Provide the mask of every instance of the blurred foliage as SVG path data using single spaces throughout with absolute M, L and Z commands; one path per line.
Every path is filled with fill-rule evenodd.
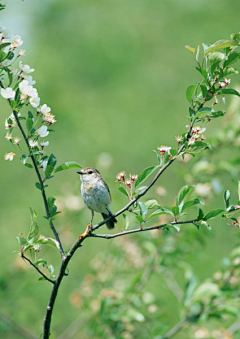
M 95 166 L 102 172 L 111 189 L 114 209 L 120 208 L 125 203 L 114 183 L 116 173 L 123 169 L 132 173 L 139 173 L 156 159 L 151 150 L 162 144 L 177 145 L 174 137 L 183 130 L 188 112 L 184 89 L 197 78 L 190 55 L 183 47 L 228 36 L 239 29 L 240 1 L 234 0 L 230 4 L 224 1 L 157 1 L 119 2 L 73 1 L 69 3 L 58 1 L 36 3 L 26 0 L 24 2 L 12 1 L 0 15 L 4 24 L 22 36 L 25 43 L 30 40 L 26 59 L 36 70 L 35 77 L 40 95 L 51 105 L 57 120 L 54 150 L 60 163 L 73 159 L 85 166 Z M 182 318 L 196 314 L 200 307 L 204 307 L 203 316 L 198 323 L 177 334 L 176 338 L 193 338 L 201 330 L 205 337 L 224 338 L 224 334 L 214 333 L 219 326 L 226 330 L 240 315 L 237 305 L 239 292 L 239 251 L 238 246 L 228 255 L 238 240 L 235 234 L 239 230 L 219 220 L 212 223 L 213 233 L 203 229 L 199 231 L 193 226 L 183 226 L 181 232 L 157 231 L 115 240 L 107 245 L 101 240 L 89 240 L 77 253 L 69 268 L 70 277 L 65 279 L 54 310 L 53 338 L 127 338 L 158 338 Z M 1 311 L 32 332 L 41 332 L 42 322 L 50 290 L 46 282 L 38 282 L 38 275 L 15 254 L 9 254 L 17 249 L 16 234 L 28 231 L 29 213 L 26 207 L 31 206 L 39 212 L 39 223 L 44 234 L 52 235 L 43 217 L 44 213 L 40 196 L 34 187 L 35 177 L 27 167 L 16 168 L 13 163 L 4 162 L 1 166 L 1 189 L 3 193 L 1 201 L 1 244 L 2 266 L 0 282 Z M 171 205 L 183 183 L 196 184 L 195 191 L 215 209 L 222 203 L 223 188 L 230 186 L 234 202 L 237 200 L 236 185 L 230 180 L 239 178 L 239 102 L 232 100 L 226 116 L 210 124 L 207 133 L 214 148 L 189 161 L 177 162 L 163 176 L 158 186 L 148 194 L 148 198 L 158 198 L 161 204 Z M 57 206 L 62 212 L 57 218 L 57 227 L 67 249 L 89 221 L 90 213 L 83 205 L 79 193 L 79 182 L 74 170 L 61 173 L 51 185 L 51 191 L 57 198 Z M 3 317 L 0 321 L 0 335 L 7 339 L 23 338 Z M 44 257 L 50 257 L 58 270 L 57 255 L 50 249 L 44 249 Z M 7 104 L 0 102 L 4 122 L 10 113 Z M 7 142 L 0 145 L 2 155 L 9 151 Z M 119 232 L 124 226 L 124 220 L 119 219 Z M 5 130 L 2 125 L 0 135 L 3 141 Z M 225 316 L 220 321 L 215 318 L 217 314 Z M 202 299 L 201 293 L 208 297 Z M 227 298 L 235 294 L 236 298 Z

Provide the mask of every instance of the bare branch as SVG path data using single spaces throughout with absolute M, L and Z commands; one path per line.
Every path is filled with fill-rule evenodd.
M 157 229 L 161 229 L 167 226 L 168 225 L 172 225 L 189 224 L 193 224 L 198 220 L 196 219 L 191 219 L 193 220 L 181 221 L 175 222 L 175 221 L 159 225 L 155 226 L 148 227 L 142 228 L 141 227 L 136 229 L 125 231 L 113 234 L 101 234 L 89 233 L 88 237 L 94 237 L 106 239 L 110 239 L 121 236 L 129 234 L 141 232 L 154 230 Z
M 38 273 L 44 277 L 45 279 L 53 284 L 55 283 L 55 281 L 47 277 L 33 262 L 22 253 L 21 252 L 21 257 L 25 260 L 32 266 L 36 269 Z

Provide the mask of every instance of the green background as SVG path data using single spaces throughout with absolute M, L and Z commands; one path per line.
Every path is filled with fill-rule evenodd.
M 236 0 L 191 1 L 181 0 L 150 1 L 146 0 L 132 1 L 61 1 L 42 1 L 27 0 L 23 2 L 12 0 L 0 14 L 2 23 L 14 33 L 21 35 L 28 55 L 22 60 L 35 68 L 34 78 L 42 103 L 48 103 L 56 117 L 55 133 L 51 133 L 49 150 L 57 156 L 59 164 L 73 159 L 84 166 L 96 166 L 102 173 L 112 192 L 112 208 L 115 212 L 126 203 L 115 184 L 115 176 L 121 170 L 133 173 L 140 173 L 142 169 L 157 162 L 152 150 L 161 145 L 176 146 L 174 136 L 183 133 L 185 129 L 188 106 L 185 96 L 186 87 L 199 79 L 199 75 L 194 71 L 194 61 L 184 45 L 195 46 L 203 42 L 213 42 L 222 38 L 228 38 L 231 33 L 239 31 L 239 20 L 240 2 Z M 1 191 L 0 218 L 1 259 L 0 282 L 0 310 L 34 333 L 41 333 L 42 322 L 50 290 L 47 283 L 37 281 L 37 274 L 31 269 L 26 270 L 15 252 L 18 248 L 15 236 L 22 232 L 27 232 L 30 220 L 28 206 L 38 210 L 42 234 L 51 235 L 45 220 L 41 197 L 34 185 L 36 181 L 35 173 L 19 163 L 19 153 L 12 163 L 1 160 Z M 106 251 L 106 242 L 91 240 L 76 254 L 70 266 L 70 277 L 65 279 L 55 308 L 53 326 L 56 336 L 73 321 L 80 316 L 81 310 L 76 309 L 69 303 L 69 297 L 88 271 L 89 262 L 97 253 Z M 206 234 L 206 248 L 196 255 L 193 247 L 192 261 L 196 273 L 202 281 L 219 267 L 220 260 L 225 257 L 236 242 L 236 235 L 224 223 L 217 221 L 212 233 Z M 83 207 L 80 212 L 67 212 L 57 218 L 55 224 L 64 239 L 64 245 L 67 249 L 73 241 L 83 230 L 90 217 L 90 212 Z M 49 194 L 63 199 L 70 195 L 79 196 L 79 179 L 74 169 L 58 174 L 50 184 Z M 166 188 L 168 194 L 166 200 L 170 203 L 183 183 L 179 174 L 177 162 L 161 178 L 159 184 Z M 11 113 L 7 104 L 1 99 L 0 155 L 13 150 L 5 138 L 4 121 Z M 167 325 L 172 326 L 179 317 L 170 312 L 176 307 L 171 297 L 158 295 L 168 310 L 166 317 Z M 1 322 L 0 334 L 7 338 L 22 338 Z M 208 128 L 207 135 L 209 138 L 221 121 L 214 121 Z M 216 198 L 211 207 L 218 207 L 221 198 Z M 117 227 L 120 232 L 124 221 L 120 219 Z M 148 197 L 154 197 L 156 188 L 153 188 Z M 226 176 L 225 180 L 226 188 L 230 183 L 230 178 Z M 115 246 L 108 242 L 108 250 Z M 95 221 L 101 220 L 96 216 Z

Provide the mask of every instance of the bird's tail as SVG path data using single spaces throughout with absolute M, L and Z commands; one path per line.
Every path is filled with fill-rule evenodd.
M 115 227 L 115 223 L 117 223 L 117 220 L 114 216 L 113 218 L 112 214 L 107 215 L 107 214 L 102 213 L 103 220 L 104 219 L 105 219 L 109 217 L 110 216 L 112 216 L 112 217 L 108 222 L 107 220 L 106 225 L 108 229 L 113 229 Z

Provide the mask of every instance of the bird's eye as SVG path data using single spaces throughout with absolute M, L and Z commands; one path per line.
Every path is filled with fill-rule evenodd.
M 94 171 L 89 171 L 89 174 L 92 174 L 93 172 Z

